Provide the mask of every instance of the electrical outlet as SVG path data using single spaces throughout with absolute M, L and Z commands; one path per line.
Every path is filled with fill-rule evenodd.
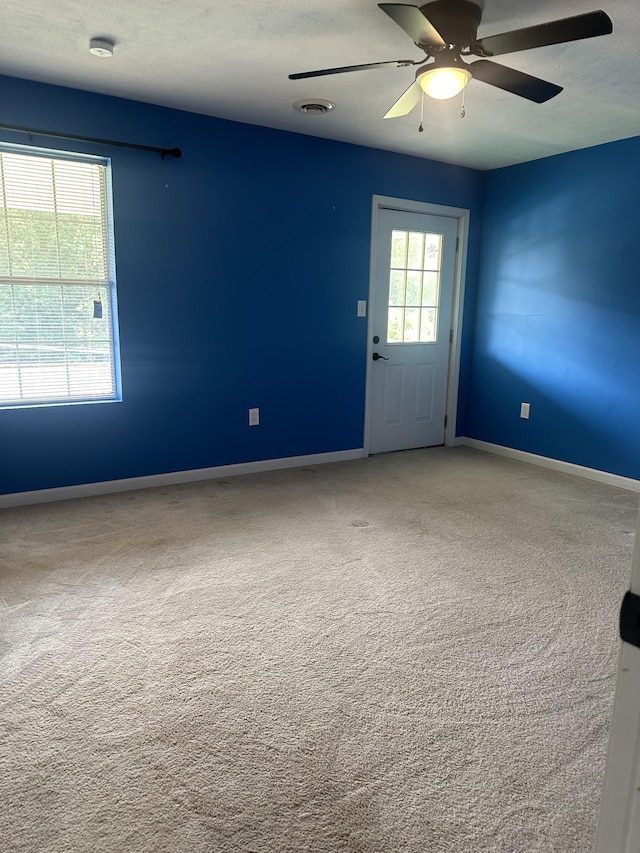
M 530 402 L 521 402 L 520 417 L 524 419 L 529 419 L 530 415 Z
M 259 408 L 250 408 L 248 411 L 248 421 L 250 426 L 259 425 L 260 421 L 259 414 Z

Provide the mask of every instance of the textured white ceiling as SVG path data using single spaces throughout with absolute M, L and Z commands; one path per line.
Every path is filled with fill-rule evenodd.
M 640 5 L 630 0 L 602 0 L 601 6 L 614 21 L 613 35 L 498 57 L 499 62 L 564 86 L 562 94 L 541 106 L 473 80 L 466 90 L 466 118 L 460 119 L 460 99 L 426 104 L 424 133 L 418 134 L 419 110 L 404 118 L 383 121 L 382 116 L 414 78 L 414 68 L 372 70 L 299 81 L 288 81 L 289 72 L 423 56 L 407 35 L 370 0 L 142 0 L 3 0 L 0 16 L 0 73 L 115 95 L 219 117 L 366 145 L 483 169 L 498 167 L 640 134 Z M 494 34 L 599 9 L 598 0 L 486 0 L 479 36 Z M 302 115 L 291 108 L 294 100 L 331 99 L 337 108 L 325 116 Z M 88 41 L 95 36 L 111 37 L 117 44 L 114 57 L 100 60 L 88 54 Z

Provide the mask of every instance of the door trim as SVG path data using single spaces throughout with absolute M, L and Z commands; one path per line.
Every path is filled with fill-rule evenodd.
M 370 411 L 372 372 L 372 355 L 373 351 L 371 309 L 374 286 L 375 261 L 374 256 L 379 210 L 385 209 L 453 218 L 457 220 L 458 249 L 456 253 L 451 326 L 453 337 L 450 347 L 445 411 L 447 419 L 447 425 L 445 429 L 445 446 L 454 446 L 456 442 L 456 428 L 459 379 L 461 342 L 467 258 L 467 252 L 470 210 L 466 209 L 378 195 L 373 195 L 372 202 L 371 237 L 370 244 L 370 263 L 367 322 L 365 414 L 364 425 L 364 455 L 369 456 L 370 432 Z
M 640 705 L 640 649 L 622 640 L 619 651 L 614 703 L 611 718 L 607 758 L 594 853 L 629 853 L 637 850 L 640 837 L 640 716 L 638 712 Z M 629 590 L 636 594 L 640 594 L 640 515 L 639 517 L 633 553 Z

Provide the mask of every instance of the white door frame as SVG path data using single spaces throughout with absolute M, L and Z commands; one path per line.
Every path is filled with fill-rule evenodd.
M 388 209 L 453 218 L 457 220 L 458 249 L 456 253 L 451 327 L 453 335 L 450 346 L 447 382 L 445 446 L 454 446 L 456 442 L 456 422 L 458 395 L 461 340 L 467 256 L 467 250 L 470 212 L 468 209 L 395 198 L 378 195 L 372 197 L 372 217 L 371 234 L 366 359 L 367 357 L 365 407 L 364 440 L 364 455 L 369 456 L 370 432 L 370 411 L 372 372 L 373 334 L 371 309 L 374 289 L 375 263 L 375 242 L 377 234 L 378 214 L 379 209 Z
M 609 740 L 607 763 L 595 849 L 595 853 L 636 853 L 640 848 L 640 649 L 623 641 L 620 647 L 614 705 Z M 640 595 L 640 516 L 635 541 L 630 586 L 630 592 Z

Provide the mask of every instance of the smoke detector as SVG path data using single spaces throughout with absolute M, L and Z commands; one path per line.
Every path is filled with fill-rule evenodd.
M 335 108 L 335 104 L 325 99 L 302 99 L 293 104 L 294 109 L 306 115 L 323 115 L 331 111 Z
M 113 56 L 114 50 L 114 42 L 108 39 L 102 38 L 92 38 L 89 47 L 89 52 L 93 55 L 100 57 L 109 57 Z

